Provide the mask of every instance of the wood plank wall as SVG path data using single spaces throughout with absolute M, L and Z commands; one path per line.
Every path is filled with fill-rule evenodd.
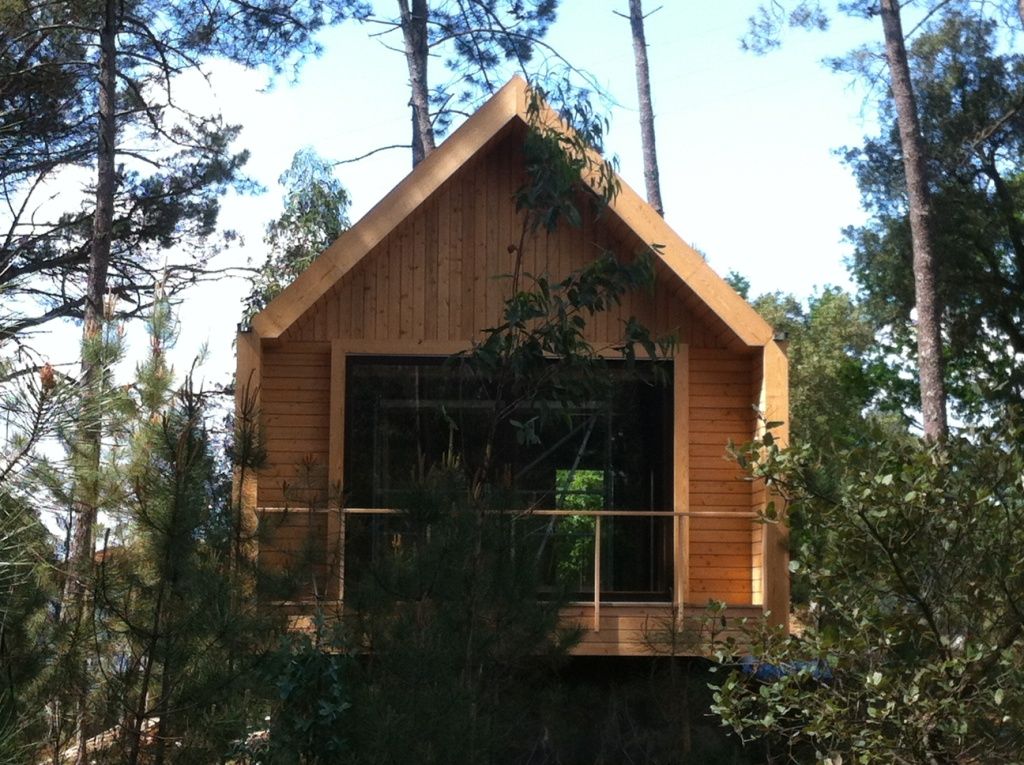
M 283 508 L 284 512 L 264 512 L 260 518 L 259 543 L 259 562 L 264 575 L 283 574 L 292 581 L 270 582 L 263 592 L 278 600 L 338 597 L 333 562 L 338 554 L 337 543 L 328 532 L 328 492 L 327 465 L 329 449 L 328 411 L 330 374 L 330 346 L 289 341 L 263 351 L 261 403 L 263 432 L 268 459 L 258 473 L 259 506 Z
M 259 478 L 259 504 L 298 507 L 328 506 L 330 342 L 338 340 L 402 342 L 414 354 L 418 343 L 469 343 L 482 328 L 496 324 L 509 289 L 515 249 L 519 245 L 521 216 L 515 211 L 514 192 L 521 182 L 520 139 L 513 134 L 459 172 L 358 264 L 279 339 L 263 350 L 263 412 L 269 459 Z M 755 425 L 752 406 L 760 394 L 759 355 L 737 345 L 724 324 L 660 263 L 653 294 L 633 294 L 589 324 L 589 339 L 599 347 L 620 342 L 622 322 L 632 315 L 656 333 L 673 333 L 690 348 L 690 509 L 750 513 L 753 487 L 725 457 L 726 442 L 751 440 Z M 760 602 L 760 529 L 747 518 L 693 519 L 690 526 L 691 541 L 688 603 L 703 604 L 712 598 L 738 604 Z M 589 262 L 604 249 L 630 255 L 642 245 L 617 223 L 585 212 L 583 228 L 562 227 L 526 238 L 523 271 L 559 278 Z
M 292 508 L 282 512 L 265 512 L 260 519 L 259 544 L 259 564 L 261 575 L 261 596 L 275 600 L 337 600 L 338 593 L 337 563 L 340 559 L 337 540 L 330 532 L 330 515 L 322 510 Z
M 599 630 L 593 630 L 593 606 L 585 604 L 567 606 L 560 613 L 563 624 L 575 626 L 580 630 L 580 640 L 572 649 L 573 654 L 590 656 L 617 655 L 634 656 L 667 655 L 675 649 L 675 654 L 694 655 L 707 655 L 714 639 L 723 640 L 731 636 L 742 647 L 747 639 L 742 622 L 757 619 L 761 614 L 760 607 L 745 605 L 731 606 L 717 618 L 713 618 L 702 608 L 690 607 L 685 610 L 681 622 L 675 618 L 671 608 L 667 604 L 663 606 L 616 604 L 602 605 Z
M 726 458 L 726 446 L 730 439 L 738 444 L 752 440 L 755 418 L 752 405 L 756 400 L 751 389 L 752 357 L 724 349 L 690 347 L 690 507 L 694 511 L 749 513 L 751 509 L 751 486 L 736 463 Z M 690 569 L 688 603 L 705 603 L 710 599 L 736 603 L 751 603 L 754 594 L 750 542 L 754 525 L 750 518 L 695 518 L 691 519 Z
M 765 524 L 757 523 L 751 529 L 752 596 L 753 603 L 764 603 Z M 763 384 L 763 354 L 756 354 L 751 361 L 751 392 L 761 408 L 760 400 Z M 765 507 L 767 496 L 763 480 L 751 481 L 751 512 L 761 512 Z M 763 431 L 762 423 L 755 423 L 755 435 L 761 435 Z
M 329 429 L 328 416 L 330 373 L 330 347 L 322 344 L 290 342 L 263 349 L 262 412 L 267 461 L 260 471 L 259 498 L 261 506 L 325 507 L 327 502 L 327 463 L 329 448 Z
M 468 341 L 499 321 L 504 301 L 510 295 L 515 250 L 519 247 L 522 216 L 515 211 L 514 194 L 522 182 L 519 141 L 513 134 L 497 145 L 492 152 L 468 165 L 427 200 L 417 212 L 394 230 L 282 336 L 282 340 L 329 342 L 338 339 L 422 342 Z M 587 212 L 582 229 L 563 224 L 551 233 L 543 231 L 527 238 L 522 249 L 524 272 L 560 278 L 590 262 L 604 249 L 631 255 L 641 247 L 639 242 L 626 242 Z M 676 332 L 682 342 L 690 341 L 690 311 L 676 295 L 680 287 L 661 269 L 662 276 L 653 293 L 627 296 L 622 305 L 596 316 L 588 327 L 589 339 L 600 346 L 620 341 L 622 322 L 632 315 L 657 333 Z M 580 204 L 585 208 L 591 201 L 581 197 Z

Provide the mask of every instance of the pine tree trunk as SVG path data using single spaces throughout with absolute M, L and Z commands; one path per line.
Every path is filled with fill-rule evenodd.
M 880 6 L 891 88 L 896 108 L 899 134 L 907 185 L 912 243 L 917 321 L 918 360 L 924 435 L 931 440 L 943 439 L 947 433 L 946 397 L 942 369 L 941 312 L 937 295 L 932 206 L 927 181 L 926 152 L 919 125 L 903 33 L 898 0 L 881 0 Z
M 413 163 L 414 167 L 434 150 L 435 142 L 429 107 L 429 91 L 427 73 L 428 58 L 427 23 L 428 13 L 427 0 L 412 0 L 412 5 L 410 10 L 409 0 L 398 0 L 400 11 L 400 17 L 411 90 Z
M 644 19 L 641 0 L 629 0 L 629 16 L 635 60 L 635 64 L 641 132 L 644 172 L 647 200 L 660 216 L 664 216 L 664 210 L 661 196 L 659 172 L 657 157 L 648 59 L 644 28 Z
M 73 451 L 75 468 L 72 523 L 73 529 L 68 554 L 68 573 L 64 588 L 61 618 L 70 627 L 74 642 L 78 644 L 89 597 L 89 584 L 93 567 L 93 534 L 98 502 L 100 446 L 101 435 L 99 389 L 104 371 L 96 359 L 94 347 L 99 337 L 104 319 L 104 304 L 111 247 L 114 194 L 116 185 L 115 156 L 116 128 L 116 0 L 105 0 L 103 25 L 99 37 L 97 170 L 96 199 L 84 311 L 83 350 L 81 369 L 81 406 Z M 76 765 L 86 763 L 86 707 L 88 688 L 84 659 L 79 659 L 75 705 L 78 746 Z
M 1022 26 L 1024 26 L 1024 0 L 1018 0 L 1017 7 L 1018 9 L 1018 13 L 1022 23 Z

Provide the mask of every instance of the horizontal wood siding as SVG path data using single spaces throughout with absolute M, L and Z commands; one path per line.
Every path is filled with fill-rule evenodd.
M 339 549 L 330 514 L 303 510 L 288 510 L 283 512 L 263 512 L 260 518 L 259 541 L 259 565 L 261 573 L 261 594 L 265 599 L 276 601 L 336 600 L 338 596 L 337 559 Z
M 330 346 L 289 341 L 263 350 L 261 406 L 264 445 L 267 452 L 266 463 L 259 472 L 259 506 L 286 506 L 294 508 L 322 508 L 326 506 L 328 482 L 330 367 Z
M 605 604 L 601 607 L 599 630 L 593 630 L 593 609 L 591 605 L 582 604 L 565 607 L 560 614 L 563 626 L 580 630 L 580 640 L 572 650 L 573 655 L 598 655 L 637 656 L 668 655 L 674 652 L 678 655 L 708 655 L 712 640 L 733 636 L 741 647 L 746 641 L 741 621 L 747 619 L 752 621 L 761 617 L 761 608 L 751 606 L 733 606 L 713 617 L 702 609 L 690 608 L 685 610 L 680 626 L 676 628 L 671 606 L 645 605 Z
M 758 604 L 764 604 L 764 568 L 765 524 L 754 524 L 751 533 L 752 593 L 752 602 Z M 751 394 L 759 400 L 761 396 L 763 380 L 763 354 L 755 354 L 752 359 L 751 370 Z M 760 512 L 764 509 L 767 497 L 763 479 L 751 482 L 751 508 L 753 512 Z M 761 435 L 763 431 L 763 423 L 757 423 L 756 435 Z
M 656 605 L 607 604 L 601 607 L 600 630 L 593 630 L 593 607 L 585 604 L 574 604 L 562 609 L 560 616 L 561 628 L 578 631 L 579 641 L 570 651 L 575 656 L 639 656 L 670 655 L 673 637 L 676 642 L 676 655 L 707 656 L 713 639 L 735 638 L 738 651 L 747 652 L 750 648 L 746 631 L 756 628 L 757 622 L 763 615 L 759 606 L 730 606 L 722 613 L 710 614 L 701 609 L 689 609 L 684 614 L 681 629 L 672 628 L 672 611 L 668 606 Z M 343 618 L 344 614 L 336 604 L 322 604 L 315 610 L 310 603 L 288 602 L 279 606 L 289 619 L 292 629 L 311 632 L 315 629 L 315 617 L 331 621 Z
M 728 459 L 726 449 L 730 441 L 740 444 L 750 441 L 754 435 L 756 398 L 751 385 L 753 356 L 722 349 L 691 347 L 689 351 L 690 481 L 690 510 L 748 514 L 751 510 L 751 486 L 736 463 Z M 701 605 L 712 599 L 732 603 L 754 603 L 754 563 L 751 557 L 751 541 L 757 525 L 748 517 L 693 518 L 690 522 L 690 557 L 688 602 Z

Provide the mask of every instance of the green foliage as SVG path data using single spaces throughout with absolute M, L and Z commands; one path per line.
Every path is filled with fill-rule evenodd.
M 53 561 L 51 541 L 34 508 L 26 501 L 11 494 L 5 486 L 0 491 L 0 763 L 22 763 L 35 744 L 42 738 L 45 728 L 38 683 L 45 670 L 53 628 L 47 621 L 47 604 L 55 595 L 56 585 L 51 568 Z
M 533 232 L 542 227 L 552 232 L 563 219 L 576 228 L 582 224 L 580 201 L 596 195 L 599 205 L 606 205 L 619 192 L 614 163 L 598 155 L 608 126 L 607 120 L 594 111 L 586 94 L 577 93 L 564 86 L 557 92 L 560 118 L 570 129 L 566 130 L 560 125 L 549 124 L 546 120 L 546 105 L 550 100 L 550 94 L 538 84 L 531 84 L 528 92 L 527 119 L 529 127 L 524 145 L 525 168 L 528 180 L 516 193 L 517 209 L 526 211 L 528 231 Z
M 744 300 L 749 300 L 750 283 L 748 279 L 738 272 L 733 270 L 727 273 L 724 279 Z
M 558 526 L 559 536 L 554 543 L 554 553 L 559 581 L 567 583 L 579 580 L 593 560 L 595 520 L 594 516 L 570 515 L 560 519 Z M 603 509 L 605 493 L 605 477 L 603 471 L 593 470 L 566 470 L 560 469 L 555 472 L 558 491 L 554 507 L 561 509 L 598 510 Z
M 431 762 L 474 763 L 515 761 L 533 741 L 537 728 L 536 711 L 529 702 L 574 637 L 556 630 L 560 598 L 538 599 L 542 564 L 537 553 L 541 539 L 527 532 L 532 526 L 513 514 L 493 511 L 500 506 L 496 487 L 491 486 L 481 500 L 474 499 L 460 465 L 436 470 L 402 504 L 404 511 L 392 528 L 392 551 L 360 576 L 360 583 L 345 601 L 355 611 L 351 630 L 368 652 L 353 674 L 350 738 L 353 744 L 352 762 Z
M 501 66 L 510 64 L 514 69 L 523 70 L 533 59 L 539 43 L 546 35 L 556 16 L 558 0 L 470 0 L 466 2 L 431 2 L 428 12 L 428 43 L 434 56 L 439 47 L 450 45 L 450 50 L 444 58 L 445 66 L 454 76 L 447 81 L 440 80 L 431 93 L 431 103 L 437 107 L 436 128 L 446 131 L 453 116 L 452 103 L 473 104 L 483 94 L 490 94 L 508 78 L 501 73 Z
M 779 744 L 780 761 L 789 756 L 833 762 L 962 762 L 1015 760 L 1024 745 L 1019 688 L 1024 680 L 1024 544 L 1024 422 L 1019 411 L 1007 411 L 995 425 L 932 445 L 909 435 L 874 431 L 857 446 L 839 453 L 828 471 L 818 469 L 818 457 L 810 446 L 781 452 L 769 439 L 754 445 L 740 459 L 787 497 L 791 512 L 802 515 L 809 541 L 794 551 L 792 567 L 808 580 L 812 605 L 809 625 L 804 633 L 790 638 L 768 635 L 754 637 L 759 662 L 785 670 L 764 682 L 734 671 L 717 687 L 716 708 L 724 723 L 745 736 L 765 736 Z M 719 652 L 723 658 L 734 655 L 735 645 L 724 645 Z
M 15 590 L 6 614 L 0 613 L 0 668 L 3 672 L 0 708 L 11 709 L 23 756 L 35 761 L 43 746 L 64 749 L 75 735 L 74 698 L 83 689 L 87 700 L 86 737 L 105 733 L 106 744 L 94 753 L 97 762 L 144 762 L 162 748 L 165 762 L 214 762 L 243 731 L 261 650 L 276 626 L 244 596 L 245 574 L 231 547 L 234 522 L 207 428 L 207 396 L 188 385 L 174 391 L 165 352 L 173 342 L 176 323 L 165 298 L 158 295 L 150 322 L 150 354 L 137 367 L 134 384 L 116 385 L 111 366 L 120 359 L 123 332 L 109 322 L 84 351 L 99 368 L 90 402 L 80 415 L 101 426 L 105 440 L 96 466 L 81 473 L 94 483 L 106 533 L 101 533 L 96 557 L 87 557 L 91 585 L 82 620 L 77 623 L 61 620 L 44 598 L 55 601 L 53 542 L 33 517 L 45 488 L 59 505 L 69 501 L 67 477 L 61 466 L 35 459 L 0 491 L 4 520 L 19 518 L 31 540 L 29 577 Z M 67 399 L 76 388 L 51 374 L 39 377 L 45 401 L 64 402 L 56 433 L 71 417 Z M 143 731 L 160 734 L 153 741 Z
M 179 73 L 199 70 L 203 60 L 215 56 L 250 66 L 269 65 L 275 72 L 319 49 L 313 35 L 323 26 L 365 10 L 360 3 L 347 0 L 291 2 L 276 0 L 221 4 L 173 0 L 138 0 L 115 4 L 117 147 L 111 266 L 106 278 L 111 292 L 124 299 L 117 306 L 119 318 L 147 315 L 157 284 L 171 295 L 207 276 L 204 266 L 220 244 L 215 237 L 220 196 L 229 188 L 251 189 L 240 175 L 248 153 L 231 148 L 240 128 L 225 124 L 219 116 L 190 113 L 182 107 L 176 91 Z M 0 89 L 6 105 L 0 118 L 0 177 L 5 205 L 9 210 L 0 247 L 0 287 L 6 298 L 0 317 L 0 335 L 5 341 L 59 317 L 82 318 L 92 241 L 95 200 L 89 195 L 61 194 L 62 208 L 42 216 L 34 214 L 49 194 L 46 184 L 70 169 L 94 167 L 98 149 L 95 121 L 100 95 L 96 57 L 105 6 L 68 0 L 5 3 L 0 28 Z M 162 251 L 176 250 L 174 266 L 166 269 Z
M 764 294 L 752 302 L 755 309 L 778 332 L 785 333 L 789 343 L 787 355 L 790 363 L 790 432 L 795 442 L 810 444 L 821 450 L 853 443 L 860 437 L 869 408 L 888 406 L 883 392 L 890 389 L 893 379 L 876 357 L 876 330 L 865 309 L 848 294 L 837 288 L 827 288 L 808 299 L 806 307 L 793 296 L 780 293 Z
M 349 694 L 354 658 L 340 649 L 346 642 L 337 622 L 329 625 L 321 615 L 316 619 L 313 634 L 303 633 L 293 634 L 283 642 L 281 648 L 267 668 L 266 681 L 273 684 L 276 696 L 271 706 L 270 725 L 265 739 L 248 748 L 246 755 L 268 763 L 301 763 L 311 765 L 343 762 L 348 753 L 351 721 Z
M 799 0 L 788 7 L 778 2 L 766 3 L 758 6 L 754 14 L 748 18 L 748 31 L 741 41 L 743 49 L 759 54 L 764 54 L 781 46 L 781 36 L 786 28 L 795 28 L 825 30 L 829 24 L 829 19 L 819 0 Z
M 600 373 L 605 362 L 600 349 L 594 347 L 585 336 L 586 323 L 595 315 L 619 303 L 628 291 L 649 288 L 653 283 L 653 257 L 643 253 L 630 263 L 623 263 L 612 252 L 604 252 L 588 265 L 554 283 L 545 275 L 525 275 L 529 288 L 518 289 L 506 300 L 501 323 L 485 330 L 483 339 L 476 343 L 471 351 L 456 357 L 488 390 L 499 407 L 498 418 L 505 420 L 524 402 L 531 401 L 543 406 L 545 401 L 582 402 L 598 396 L 607 381 Z M 637 345 L 651 359 L 656 359 L 671 347 L 673 338 L 653 338 L 645 328 L 633 319 L 624 324 L 622 343 L 613 348 L 631 363 L 637 359 Z M 548 362 L 551 358 L 560 359 L 556 366 Z
M 273 634 L 272 615 L 256 614 L 253 603 L 243 596 L 243 579 L 223 524 L 232 515 L 219 505 L 224 501 L 205 423 L 206 396 L 186 385 L 165 399 L 159 409 L 134 422 L 130 461 L 120 467 L 125 493 L 116 533 L 108 539 L 97 576 L 96 599 L 97 652 L 91 661 L 103 668 L 103 681 L 95 691 L 96 723 L 102 729 L 125 724 L 117 750 L 120 761 L 143 761 L 152 755 L 173 762 L 212 761 L 226 752 L 228 740 L 242 736 L 247 715 L 246 694 L 258 685 L 260 656 L 254 651 Z M 149 745 L 143 732 L 152 728 L 155 737 Z
M 334 176 L 332 165 L 308 148 L 296 152 L 289 168 L 279 177 L 279 183 L 286 189 L 284 209 L 279 218 L 268 224 L 264 241 L 269 250 L 268 257 L 254 277 L 250 294 L 246 299 L 243 319 L 247 322 L 300 274 L 325 249 L 349 227 L 347 212 L 350 201 L 348 193 Z
M 945 13 L 914 40 L 910 50 L 911 72 L 925 141 L 929 147 L 938 265 L 938 295 L 943 306 L 946 381 L 961 415 L 976 415 L 1024 397 L 1024 367 L 1019 363 L 1024 350 L 1024 301 L 1019 300 L 1024 288 L 1024 116 L 1018 106 L 1024 93 L 1024 55 L 1002 52 L 997 24 L 965 10 Z M 854 249 L 851 266 L 872 319 L 889 330 L 884 350 L 906 380 L 895 392 L 911 405 L 915 400 L 914 294 L 910 235 L 906 220 L 906 192 L 892 103 L 882 103 L 883 132 L 845 153 L 860 186 L 864 206 L 873 216 L 867 225 L 846 231 Z
M 723 730 L 708 713 L 712 696 L 707 683 L 715 678 L 706 660 L 681 657 L 580 657 L 552 677 L 547 693 L 534 702 L 543 708 L 546 735 L 528 763 L 586 763 L 590 765 L 618 765 L 625 762 L 652 765 L 679 765 L 696 762 L 712 765 L 747 765 L 764 762 L 757 747 L 743 747 L 735 736 Z

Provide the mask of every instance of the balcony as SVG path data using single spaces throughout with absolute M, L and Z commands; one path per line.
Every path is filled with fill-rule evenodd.
M 739 619 L 760 618 L 760 548 L 765 527 L 755 513 L 705 510 L 679 511 L 567 509 L 539 509 L 528 512 L 501 512 L 512 544 L 529 542 L 537 553 L 541 598 L 559 591 L 569 598 L 561 613 L 562 624 L 580 628 L 580 639 L 573 652 L 583 655 L 645 655 L 662 652 L 700 654 L 714 631 L 735 630 Z M 261 565 L 289 576 L 292 589 L 287 597 L 269 598 L 303 624 L 316 609 L 342 614 L 346 588 L 357 586 L 361 577 L 391 555 L 419 542 L 431 527 L 409 521 L 406 512 L 384 508 L 347 508 L 343 511 L 269 507 L 260 509 L 264 532 L 260 550 Z M 713 625 L 704 617 L 708 599 L 697 583 L 718 581 L 727 573 L 729 582 L 746 582 L 747 586 L 721 593 L 729 607 Z M 713 540 L 724 537 L 738 553 L 723 556 Z

